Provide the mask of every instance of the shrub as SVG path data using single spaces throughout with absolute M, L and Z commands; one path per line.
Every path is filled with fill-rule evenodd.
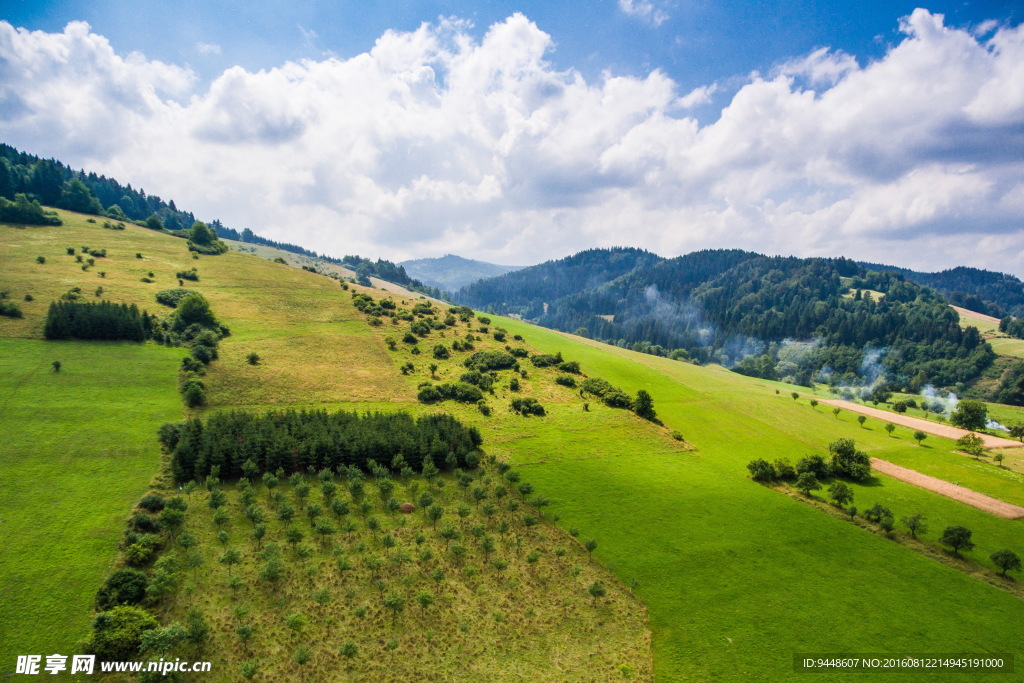
M 138 653 L 144 631 L 159 628 L 159 623 L 153 615 L 140 607 L 128 605 L 120 605 L 97 615 L 92 622 L 92 633 L 86 645 L 86 650 L 104 660 L 132 660 Z
M 433 349 L 433 356 L 435 359 L 444 360 L 450 358 L 450 352 L 448 348 L 443 344 L 436 344 Z
M 45 264 L 46 259 L 42 256 L 37 256 L 35 261 L 39 264 Z
M 142 512 L 136 512 L 130 520 L 130 527 L 141 533 L 156 533 L 160 531 L 160 525 L 155 518 Z
M 148 579 L 145 573 L 136 569 L 128 568 L 123 568 L 115 571 L 109 576 L 97 594 L 97 606 L 101 609 L 123 605 L 130 605 L 139 604 L 145 598 L 145 594 L 148 583 Z
M 531 357 L 531 361 L 535 367 L 541 368 L 559 365 L 563 362 L 563 359 L 560 352 L 554 355 L 546 354 L 535 354 Z
M 0 301 L 0 316 L 12 318 L 22 318 L 23 314 L 20 308 L 15 303 L 4 301 Z
M 777 475 L 776 471 L 772 464 L 763 459 L 757 459 L 748 463 L 747 467 L 750 472 L 752 478 L 756 481 L 771 481 L 775 479 Z
M 254 352 L 250 352 L 246 357 L 247 362 L 251 365 L 255 365 L 259 364 L 260 360 L 260 356 Z
M 182 395 L 187 407 L 192 408 L 196 408 L 206 403 L 206 396 L 205 389 L 201 382 L 196 381 L 189 382 L 183 390 Z
M 533 398 L 517 398 L 511 400 L 511 407 L 514 412 L 525 416 L 534 415 L 541 416 L 545 415 L 545 411 L 542 405 Z
M 510 354 L 516 358 L 525 358 L 529 356 L 529 353 L 527 349 L 522 347 L 506 347 L 506 349 Z
M 575 379 L 568 375 L 561 375 L 555 378 L 555 382 L 560 385 L 572 388 L 575 388 L 577 384 Z
M 558 369 L 563 372 L 574 374 L 580 374 L 581 372 L 579 363 L 576 361 L 568 361 L 561 363 L 558 367 Z
M 196 268 L 194 267 L 189 270 L 179 271 L 176 273 L 176 277 L 182 280 L 199 281 L 199 276 Z
M 516 363 L 515 357 L 508 353 L 497 351 L 480 351 L 475 353 L 464 361 L 464 365 L 468 368 L 475 369 L 482 372 L 512 368 Z
M 156 302 L 172 308 L 176 308 L 184 298 L 194 295 L 199 295 L 199 293 L 193 290 L 182 288 L 176 288 L 158 291 L 156 295 Z
M 160 511 L 164 508 L 165 502 L 164 498 L 157 494 L 148 494 L 141 499 L 137 506 L 151 513 L 156 513 Z

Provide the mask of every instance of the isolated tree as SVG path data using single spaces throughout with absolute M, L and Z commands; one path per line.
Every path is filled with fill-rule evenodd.
M 1002 467 L 1002 460 L 1003 462 L 1005 456 L 1001 453 L 997 453 L 993 455 L 993 459 L 1000 468 Z
M 203 613 L 197 608 L 193 607 L 187 612 L 185 620 L 185 634 L 186 640 L 194 646 L 201 655 L 203 649 L 209 640 L 211 628 L 207 622 Z
M 56 360 L 51 363 L 54 372 L 59 373 L 60 371 L 62 366 L 62 362 L 58 360 Z
M 809 403 L 812 408 L 813 409 L 817 409 L 816 408 L 819 404 L 819 402 L 815 399 L 811 399 Z
M 1024 423 L 1018 423 L 1013 425 L 1009 429 L 1009 433 L 1012 438 L 1016 438 L 1024 444 Z
M 832 412 L 832 413 L 836 419 L 840 413 L 842 409 L 839 407 L 833 407 Z
M 927 438 L 927 434 L 922 431 L 918 430 L 914 432 L 913 437 L 918 443 L 918 446 L 921 446 L 923 441 Z
M 995 552 L 990 556 L 990 560 L 1001 569 L 1001 576 L 1006 577 L 1007 571 L 1019 571 L 1022 566 L 1021 558 L 1011 550 L 1005 548 Z
M 797 480 L 794 486 L 807 496 L 810 496 L 812 491 L 819 490 L 822 486 L 815 475 L 810 472 L 804 472 L 798 476 Z
M 657 417 L 652 397 L 646 390 L 642 389 L 638 391 L 633 407 L 634 411 L 639 417 L 652 421 L 657 420 Z
M 988 421 L 987 408 L 981 401 L 971 400 L 964 400 L 959 402 L 956 408 L 950 416 L 950 423 L 957 427 L 971 431 L 975 431 L 980 430 L 986 427 Z
M 927 528 L 924 515 L 920 513 L 901 518 L 901 522 L 906 526 L 911 533 L 913 538 L 917 539 L 917 534 L 923 534 L 927 532 Z
M 975 544 L 971 541 L 972 531 L 962 526 L 948 526 L 943 532 L 939 540 L 940 544 L 945 545 L 951 548 L 955 555 L 959 556 L 959 550 L 971 550 Z
M 344 641 L 339 649 L 339 654 L 348 659 L 354 658 L 358 653 L 358 648 L 356 644 L 351 641 Z
M 972 433 L 968 433 L 960 437 L 956 442 L 957 447 L 964 452 L 974 456 L 975 458 L 979 458 L 984 451 L 984 443 L 982 438 L 976 434 Z
M 592 558 L 592 553 L 598 546 L 596 539 L 591 538 L 584 541 L 584 548 L 588 551 L 588 556 Z
M 885 427 L 884 428 L 885 430 L 888 434 L 890 438 L 892 437 L 892 433 L 895 431 L 896 427 L 893 423 L 886 423 Z
M 600 582 L 596 581 L 588 587 L 588 591 L 592 597 L 592 604 L 596 609 L 597 599 L 606 596 L 606 590 Z
M 798 392 L 793 391 L 792 393 L 791 391 L 791 397 L 792 397 L 794 401 L 798 399 L 799 399 L 800 396 Z
M 848 438 L 840 438 L 830 443 L 828 448 L 831 455 L 830 472 L 835 475 L 846 476 L 858 481 L 862 481 L 870 477 L 871 471 L 870 457 L 865 452 L 857 450 L 854 441 Z M 822 473 L 816 472 L 817 476 L 822 477 Z M 798 470 L 802 469 L 798 464 Z
M 834 500 L 836 505 L 840 507 L 844 507 L 852 501 L 854 496 L 853 492 L 848 485 L 841 481 L 837 481 L 830 485 L 828 489 L 829 496 Z
M 863 426 L 866 421 L 866 416 L 862 415 L 858 415 L 857 420 L 860 426 L 863 428 Z

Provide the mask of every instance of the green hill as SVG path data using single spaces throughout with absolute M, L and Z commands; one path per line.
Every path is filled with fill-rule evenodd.
M 401 263 L 408 273 L 425 284 L 443 291 L 454 292 L 478 280 L 502 275 L 522 269 L 522 266 L 506 266 L 468 259 L 456 255 L 448 254 L 442 257 L 408 260 Z
M 448 413 L 483 436 L 483 467 L 467 472 L 466 487 L 451 473 L 437 495 L 445 515 L 435 528 L 416 510 L 409 516 L 390 510 L 376 480 L 366 480 L 367 513 L 343 477 L 331 475 L 336 495 L 325 499 L 315 474 L 280 484 L 280 501 L 258 479 L 250 503 L 237 483 L 225 482 L 227 540 L 220 541 L 205 487 L 188 493 L 184 527 L 198 543 L 193 549 L 167 537 L 164 553 L 184 563 L 176 590 L 153 608 L 162 624 L 189 623 L 188 611 L 198 607 L 212 632 L 205 652 L 222 678 L 234 678 L 247 659 L 259 662 L 255 680 L 319 679 L 343 670 L 353 677 L 409 676 L 468 680 L 522 678 L 573 680 L 650 679 L 667 680 L 783 680 L 795 677 L 793 656 L 803 653 L 1024 653 L 1024 609 L 1015 583 L 999 579 L 989 555 L 1004 546 L 1024 554 L 1024 522 L 998 518 L 882 475 L 851 485 L 860 511 L 880 502 L 900 517 L 923 513 L 929 522 L 922 552 L 912 549 L 901 526 L 890 536 L 749 480 L 745 465 L 755 458 L 796 460 L 846 436 L 871 455 L 910 467 L 923 460 L 980 490 L 1005 491 L 1015 472 L 959 455 L 953 442 L 932 436 L 920 447 L 903 428 L 889 436 L 874 419 L 864 424 L 810 405 L 811 391 L 771 381 L 634 352 L 496 316 L 472 317 L 423 300 L 340 283 L 332 278 L 235 251 L 192 259 L 181 240 L 133 226 L 115 232 L 62 211 L 63 227 L 0 227 L 0 286 L 24 316 L 0 319 L 0 337 L 5 345 L 4 426 L 22 444 L 4 465 L 31 464 L 21 487 L 0 500 L 0 539 L 7 563 L 24 566 L 39 583 L 11 582 L 0 608 L 5 635 L 0 661 L 12 668 L 15 654 L 60 652 L 88 633 L 91 600 L 107 573 L 130 506 L 145 493 L 145 472 L 161 473 L 156 428 L 186 416 L 208 419 L 222 411 L 304 408 Z M 77 286 L 90 299 L 105 298 L 165 315 L 155 292 L 178 285 L 175 273 L 194 266 L 200 276 L 195 288 L 230 331 L 203 377 L 209 402 L 190 412 L 174 400 L 175 366 L 185 350 L 141 344 L 41 341 L 48 303 Z M 488 415 L 475 403 L 417 401 L 424 385 L 456 384 L 487 351 L 499 354 L 523 347 L 519 373 L 503 366 L 477 373 Z M 89 466 L 105 446 L 89 434 L 105 425 L 118 440 L 145 454 L 134 471 L 100 473 Z M 629 397 L 648 391 L 662 426 L 579 390 L 598 377 Z M 323 545 L 295 492 L 305 481 L 313 490 L 305 505 L 338 499 L 349 504 L 348 515 L 321 514 L 336 530 Z M 50 532 L 38 520 L 64 524 L 83 515 L 67 501 L 45 496 L 64 482 L 108 515 Z M 77 582 L 63 581 L 33 548 L 59 545 L 79 549 L 66 562 L 81 571 Z M 935 543 L 950 524 L 970 527 L 977 545 L 958 561 Z M 259 577 L 269 542 L 279 545 L 285 572 L 278 590 Z M 403 502 L 433 486 L 415 475 L 396 477 L 391 497 Z M 293 547 L 279 510 L 290 500 L 304 538 Z M 85 271 L 66 248 L 108 249 Z M 535 398 L 545 413 L 526 417 L 512 408 L 516 398 Z M 265 538 L 253 540 L 249 504 L 267 517 Z M 63 625 L 29 637 L 36 612 Z M 532 488 L 509 492 L 500 462 Z M 579 364 L 580 375 L 546 363 L 554 355 Z M 168 652 L 193 659 L 199 650 L 185 641 Z M 119 377 L 121 402 L 99 391 Z M 243 560 L 233 568 L 218 561 L 231 547 Z M 165 469 L 153 489 L 173 498 Z M 242 623 L 257 629 L 246 645 L 235 633 Z M 83 431 L 83 415 L 95 413 L 101 424 Z M 115 433 L 106 406 L 125 416 Z M 437 534 L 449 520 L 459 540 Z M 424 608 L 416 600 L 424 590 L 436 600 Z M 150 370 L 137 369 L 143 356 L 158 360 Z M 141 415 L 126 410 L 152 403 L 157 407 Z M 493 536 L 495 551 L 485 552 L 482 536 Z M 604 597 L 588 592 L 596 582 L 606 589 Z M 76 376 L 77 388 L 54 383 Z M 593 563 L 583 540 L 594 539 Z M 59 374 L 48 363 L 64 358 Z M 486 495 L 476 507 L 474 487 Z

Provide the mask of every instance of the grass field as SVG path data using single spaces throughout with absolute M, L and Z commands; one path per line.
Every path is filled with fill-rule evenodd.
M 0 488 L 0 643 L 0 671 L 12 671 L 16 654 L 70 653 L 89 625 L 95 593 L 114 559 L 126 515 L 154 475 L 161 455 L 153 436 L 159 424 L 181 418 L 181 406 L 173 378 L 182 350 L 124 343 L 70 343 L 0 338 L 0 471 L 4 472 Z M 60 373 L 52 372 L 51 361 L 62 360 Z
M 999 322 L 991 317 L 964 309 L 955 307 L 960 317 L 961 327 L 974 326 L 979 330 L 997 354 L 1017 358 L 1024 359 L 1024 340 L 1014 338 L 1000 332 L 998 328 Z
M 892 439 L 871 419 L 863 430 L 852 420 L 775 393 L 775 385 L 712 367 L 700 367 L 618 349 L 497 317 L 493 320 L 534 348 L 580 362 L 583 369 L 633 393 L 642 388 L 651 392 L 664 429 L 590 399 L 590 411 L 575 391 L 552 383 L 553 371 L 530 371 L 519 394 L 542 400 L 547 416 L 524 418 L 510 412 L 507 379 L 500 379 L 487 418 L 474 407 L 444 403 L 439 407 L 481 428 L 487 452 L 509 462 L 547 498 L 564 528 L 575 527 L 599 543 L 595 555 L 625 583 L 638 582 L 636 593 L 646 604 L 653 638 L 654 672 L 658 680 L 775 680 L 792 678 L 792 655 L 802 652 L 1024 652 L 1024 601 L 975 578 L 749 480 L 744 465 L 755 457 L 795 459 L 824 451 L 831 440 L 848 435 L 872 455 L 1009 499 L 1020 486 L 1013 473 L 951 453 L 951 443 L 932 436 L 921 449 L 900 429 Z M 67 214 L 63 233 L 18 232 L 33 239 L 29 248 L 14 243 L 0 255 L 9 284 L 31 283 L 37 301 L 24 304 L 25 320 L 0 320 L 2 336 L 38 336 L 46 302 L 78 281 L 95 288 L 100 278 L 63 258 L 63 243 L 107 247 L 118 267 L 107 267 L 112 297 L 154 307 L 155 291 L 175 285 L 173 271 L 196 264 L 202 278 L 197 285 L 232 331 L 206 378 L 212 410 L 290 405 L 318 405 L 435 410 L 415 403 L 417 384 L 430 378 L 429 350 L 442 333 L 434 332 L 415 358 L 403 345 L 389 352 L 384 338 L 405 332 L 405 326 L 370 328 L 334 280 L 239 253 L 190 260 L 183 242 L 130 226 L 126 233 L 110 233 Z M 933 541 L 947 524 L 963 524 L 973 529 L 977 547 L 966 555 L 988 568 L 990 552 L 1005 545 L 1024 555 L 1024 527 L 880 475 L 866 486 L 854 486 L 859 509 L 881 500 L 899 516 L 925 513 Z M 464 354 L 457 354 L 438 369 L 438 380 L 455 378 Z M 265 359 L 253 367 L 242 360 L 251 351 Z M 417 369 L 405 376 L 398 367 L 412 361 Z M 148 268 L 159 284 L 140 283 Z M 670 438 L 673 428 L 685 435 L 685 445 Z M 135 264 L 135 250 L 153 265 Z M 34 264 L 36 252 L 47 256 L 47 264 Z
M 718 368 L 703 368 L 597 345 L 513 322 L 505 324 L 538 345 L 580 361 L 585 368 L 629 389 L 647 388 L 655 398 L 660 417 L 698 447 L 698 452 L 669 455 L 624 448 L 621 457 L 592 458 L 563 442 L 559 462 L 521 467 L 524 475 L 549 497 L 563 521 L 603 540 L 597 554 L 624 580 L 638 579 L 638 593 L 648 606 L 654 638 L 655 670 L 663 680 L 695 679 L 788 678 L 795 652 L 942 651 L 1020 651 L 1024 604 L 1017 598 L 745 479 L 745 463 L 756 457 L 796 459 L 810 452 L 822 453 L 829 440 L 848 435 L 873 454 L 895 460 L 893 442 L 881 431 L 865 430 L 774 393 L 774 389 Z M 983 563 L 998 545 L 1024 546 L 1024 528 L 882 476 L 870 486 L 857 486 L 855 504 L 862 508 L 882 499 L 898 516 L 924 512 L 934 531 L 954 523 L 973 527 L 978 547 L 970 555 Z M 533 451 L 512 449 L 513 462 L 535 461 Z

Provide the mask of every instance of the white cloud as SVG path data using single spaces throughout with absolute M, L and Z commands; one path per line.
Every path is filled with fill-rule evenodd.
M 222 50 L 220 45 L 213 43 L 197 42 L 195 47 L 197 52 L 201 55 L 220 55 Z
M 656 5 L 655 0 L 619 0 L 619 7 L 621 11 L 630 16 L 635 17 L 645 22 L 654 26 L 658 26 L 665 22 L 669 17 L 663 9 Z
M 945 26 L 942 17 L 918 9 L 900 23 L 906 37 L 883 57 L 862 67 L 853 56 L 823 48 L 786 62 L 765 78 L 754 75 L 736 92 L 716 121 L 702 126 L 686 111 L 709 102 L 715 84 L 681 94 L 671 78 L 657 70 L 641 78 L 606 74 L 589 82 L 576 70 L 558 71 L 545 58 L 552 38 L 518 13 L 473 39 L 466 23 L 451 18 L 407 32 L 388 31 L 369 52 L 347 59 L 305 60 L 254 73 L 235 66 L 205 86 L 187 69 L 114 52 L 107 41 L 79 22 L 56 34 L 23 31 L 0 22 L 0 115 L 5 141 L 31 152 L 57 157 L 143 187 L 207 218 L 332 254 L 356 253 L 398 259 L 451 252 L 502 262 L 534 262 L 596 245 L 631 244 L 670 255 L 704 247 L 742 247 L 774 253 L 839 255 L 934 268 L 965 264 L 1024 273 L 1024 28 L 993 27 L 985 38 Z

